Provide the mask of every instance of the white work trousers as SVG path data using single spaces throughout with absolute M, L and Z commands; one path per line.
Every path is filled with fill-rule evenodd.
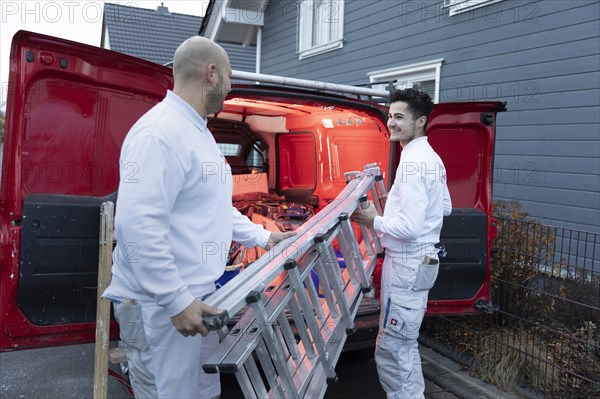
M 428 292 L 435 282 L 438 272 L 438 265 L 423 265 L 423 254 L 410 254 L 394 253 L 388 250 L 382 267 L 381 300 L 381 314 L 375 352 L 375 358 L 380 382 L 386 394 L 388 399 L 413 399 L 424 398 L 424 381 L 422 371 L 417 339 L 426 308 Z M 437 262 L 437 255 L 429 254 L 430 258 Z
M 206 338 L 200 335 L 185 337 L 176 330 L 165 310 L 152 303 L 126 303 L 114 304 L 115 315 L 120 327 L 121 339 L 125 345 L 129 367 L 129 375 L 136 399 L 156 399 L 215 398 L 221 394 L 219 374 L 208 374 L 203 371 L 202 366 L 218 345 L 218 334 L 212 331 Z

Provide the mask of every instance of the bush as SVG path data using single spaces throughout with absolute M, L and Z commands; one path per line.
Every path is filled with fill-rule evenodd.
M 539 282 L 538 278 L 548 272 L 552 273 L 552 268 L 556 237 L 554 228 L 538 224 L 526 213 L 522 211 L 519 203 L 515 201 L 494 201 L 494 216 L 498 221 L 498 234 L 493 244 L 494 250 L 492 260 L 491 276 L 492 300 L 502 311 L 512 314 L 526 317 L 532 313 L 547 312 L 552 311 L 552 305 L 548 303 L 541 304 L 538 300 L 537 289 L 531 289 Z
M 476 317 L 463 317 L 435 318 L 424 323 L 421 333 L 461 358 L 468 358 L 479 372 L 479 377 L 510 391 L 522 384 L 552 398 L 600 397 L 600 276 L 589 268 L 580 267 L 576 254 L 595 255 L 589 248 L 597 244 L 598 235 L 540 225 L 530 218 L 515 201 L 494 201 L 494 215 L 498 222 L 498 234 L 494 241 L 491 272 L 492 304 L 499 306 L 495 314 Z M 558 242 L 561 254 L 554 253 Z

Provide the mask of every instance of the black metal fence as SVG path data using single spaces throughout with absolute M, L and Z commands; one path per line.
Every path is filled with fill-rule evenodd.
M 492 302 L 498 308 L 493 314 L 470 317 L 438 317 L 426 319 L 422 329 L 423 341 L 473 367 L 481 377 L 507 390 L 518 391 L 532 397 L 565 398 L 585 398 L 600 397 L 600 234 L 553 227 L 511 218 L 498 218 L 498 236 L 494 241 L 491 280 Z

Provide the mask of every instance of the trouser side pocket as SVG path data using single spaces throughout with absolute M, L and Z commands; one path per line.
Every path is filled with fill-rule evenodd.
M 146 339 L 142 317 L 141 308 L 139 304 L 124 303 L 114 304 L 114 309 L 115 317 L 119 324 L 120 332 L 120 336 L 126 347 L 143 351 L 149 348 Z
M 436 262 L 435 264 L 423 263 L 419 265 L 415 281 L 412 290 L 415 291 L 428 290 L 432 288 L 437 278 L 439 271 L 439 263 Z

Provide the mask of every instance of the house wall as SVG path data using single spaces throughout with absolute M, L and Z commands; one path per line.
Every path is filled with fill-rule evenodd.
M 230 58 L 231 64 L 232 69 L 240 71 L 251 72 L 256 72 L 256 46 L 250 46 L 244 47 L 240 45 L 227 43 L 219 43 L 226 51 Z
M 265 13 L 265 26 L 263 32 L 263 73 L 357 85 L 369 83 L 367 72 L 442 58 L 440 102 L 488 100 L 507 101 L 508 112 L 499 114 L 494 169 L 494 198 L 520 201 L 524 210 L 540 221 L 558 226 L 600 232 L 600 2 L 587 0 L 518 1 L 506 0 L 450 18 L 441 1 L 368 1 L 346 0 L 343 48 L 301 60 L 296 53 L 296 1 L 271 1 Z

